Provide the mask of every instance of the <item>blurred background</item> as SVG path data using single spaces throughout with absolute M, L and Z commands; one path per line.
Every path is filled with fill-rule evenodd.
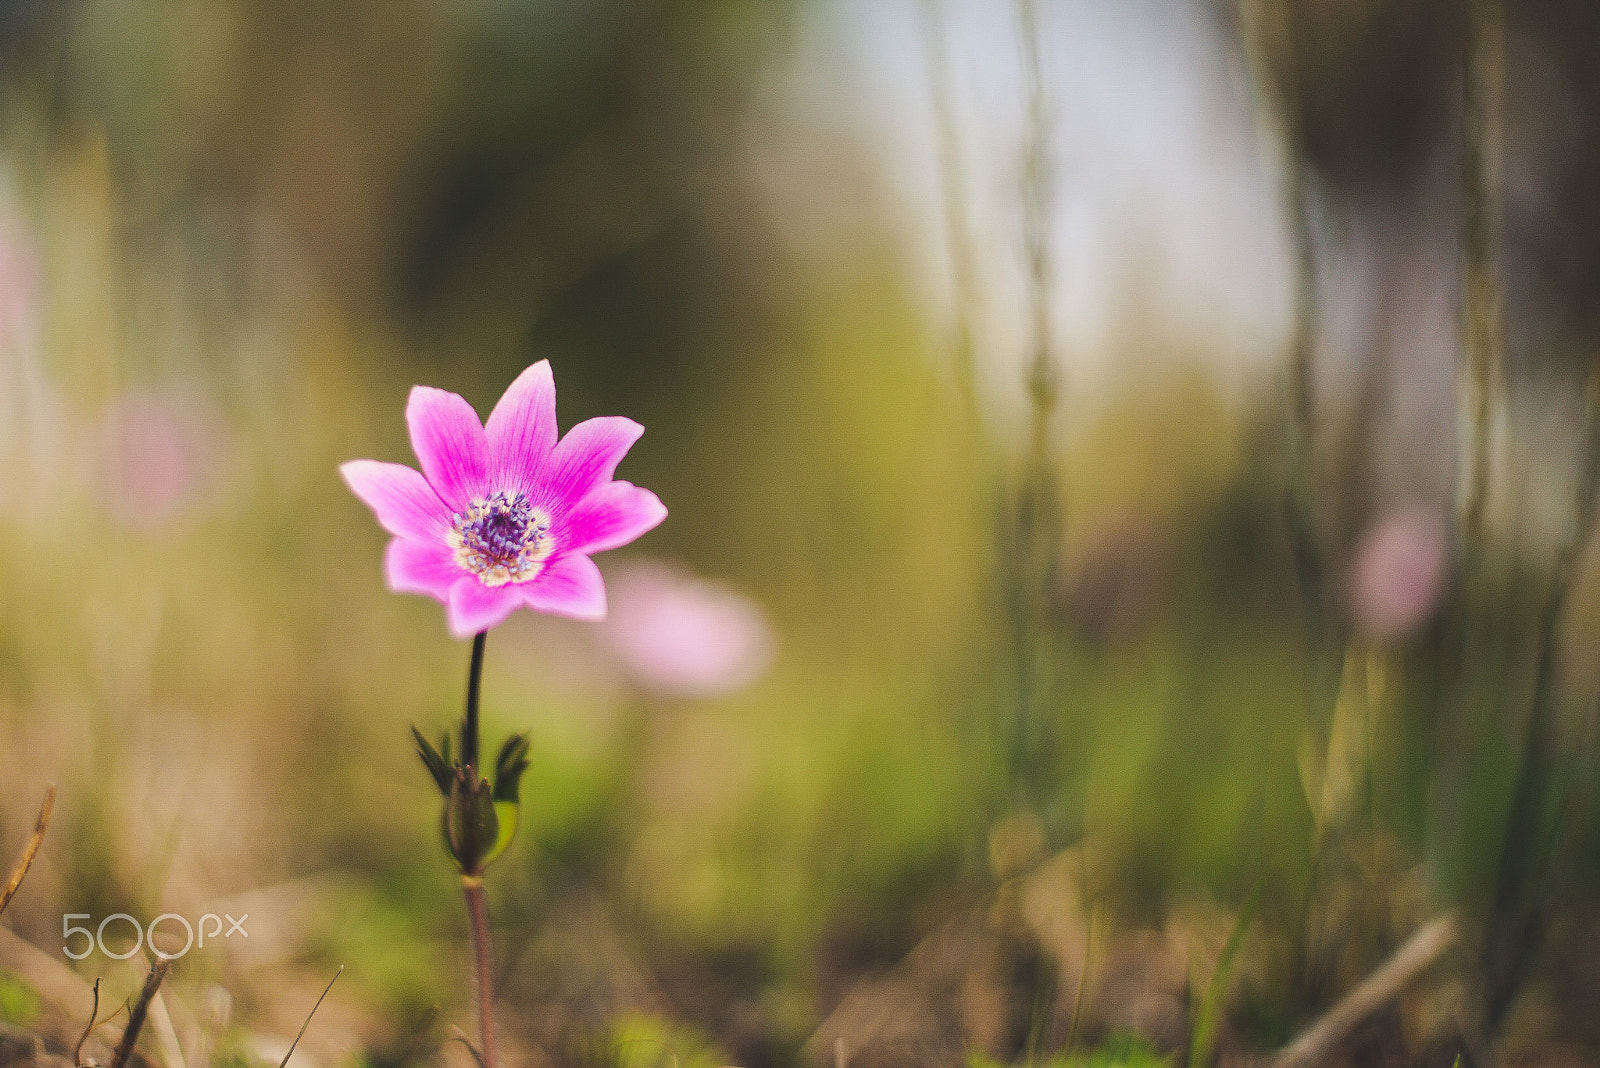
M 248 932 L 184 956 L 145 1049 L 163 1067 L 275 1064 L 338 964 L 346 969 L 294 1056 L 302 1066 L 470 1064 L 448 1027 L 472 1025 L 464 913 L 408 724 L 435 736 L 459 716 L 467 659 L 433 602 L 384 591 L 381 532 L 335 474 L 352 457 L 412 463 L 402 413 L 414 382 L 460 392 L 483 414 L 528 363 L 553 362 L 562 424 L 623 413 L 648 427 L 619 474 L 658 493 L 672 513 L 660 529 L 603 559 L 613 612 L 600 626 L 518 615 L 489 639 L 484 704 L 488 734 L 530 733 L 522 835 L 489 877 L 507 1063 L 665 1066 L 1237 1062 L 1288 1043 L 1432 919 L 1456 916 L 1459 936 L 1327 1054 L 1333 1064 L 1594 1063 L 1600 1059 L 1595 745 L 1600 599 L 1585 542 L 1593 505 L 1591 376 L 1600 329 L 1600 9 L 1584 0 L 1356 0 L 1338 4 L 1209 0 L 0 0 L 0 863 L 22 846 L 48 781 L 61 791 L 45 848 L 0 928 L 0 1019 L 71 1045 L 101 974 L 112 1007 L 138 985 L 139 961 L 63 955 L 60 916 L 249 914 Z

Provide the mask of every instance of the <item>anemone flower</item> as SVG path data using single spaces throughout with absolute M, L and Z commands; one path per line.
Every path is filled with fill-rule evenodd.
M 350 489 L 373 510 L 381 526 L 394 536 L 386 551 L 385 570 L 392 591 L 430 596 L 445 605 L 450 631 L 460 640 L 492 629 L 519 608 L 592 621 L 606 617 L 606 591 L 591 554 L 625 545 L 659 524 L 668 513 L 654 493 L 611 476 L 644 428 L 624 417 L 597 417 L 579 424 L 558 440 L 553 377 L 547 360 L 528 367 L 510 386 L 484 424 L 461 396 L 429 387 L 414 387 L 406 410 L 410 439 L 422 472 L 397 464 L 355 459 L 339 469 Z

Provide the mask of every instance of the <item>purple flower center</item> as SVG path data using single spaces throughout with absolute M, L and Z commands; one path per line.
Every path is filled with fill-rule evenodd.
M 536 576 L 552 548 L 550 534 L 551 520 L 548 513 L 531 505 L 524 494 L 499 492 L 487 498 L 475 501 L 467 510 L 452 516 L 452 528 L 446 536 L 458 565 L 478 575 L 487 587 L 513 582 L 524 582 Z

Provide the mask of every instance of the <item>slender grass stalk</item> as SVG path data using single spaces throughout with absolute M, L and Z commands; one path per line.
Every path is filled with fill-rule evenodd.
M 1486 1046 L 1492 1042 L 1543 938 L 1567 815 L 1569 786 L 1557 773 L 1564 761 L 1559 737 L 1560 631 L 1579 555 L 1592 533 L 1600 449 L 1595 404 L 1597 381 L 1590 379 L 1585 419 L 1582 469 L 1577 484 L 1575 530 L 1554 561 L 1538 619 L 1534 689 L 1524 728 L 1522 753 L 1501 842 L 1501 850 L 1483 932 L 1476 1038 Z M 1470 0 L 1462 114 L 1463 363 L 1462 384 L 1463 465 L 1460 510 L 1464 548 L 1463 572 L 1470 592 L 1481 581 L 1488 540 L 1487 515 L 1503 448 L 1501 428 L 1507 413 L 1501 295 L 1497 275 L 1496 210 L 1502 149 L 1505 19 L 1503 0 Z M 1459 670 L 1464 675 L 1470 658 L 1463 638 Z
M 1284 387 L 1285 471 L 1282 512 L 1299 604 L 1307 667 L 1307 708 L 1313 723 L 1325 723 L 1339 695 L 1346 640 L 1328 609 L 1325 565 L 1317 541 L 1314 503 L 1316 499 L 1315 444 L 1317 427 L 1313 356 L 1320 327 L 1316 246 L 1308 194 L 1310 178 L 1298 140 L 1298 86 L 1287 4 L 1268 5 L 1265 0 L 1238 0 L 1237 11 L 1240 40 L 1250 72 L 1254 106 L 1261 122 L 1278 146 L 1276 165 L 1281 206 L 1293 253 L 1293 303 Z M 1279 57 L 1279 69 L 1274 71 L 1273 56 Z
M 1499 185 L 1501 94 L 1503 79 L 1503 12 L 1501 0 L 1470 0 L 1466 7 L 1468 36 L 1463 61 L 1459 159 L 1461 267 L 1460 344 L 1457 377 L 1457 451 L 1456 516 L 1460 549 L 1453 609 L 1446 618 L 1442 642 L 1442 734 L 1464 768 L 1482 743 L 1487 720 L 1499 714 L 1498 703 L 1481 694 L 1487 663 L 1510 658 L 1509 636 L 1493 634 L 1488 561 L 1490 543 L 1488 515 L 1495 494 L 1500 440 L 1498 421 L 1507 409 L 1499 287 L 1496 275 L 1495 207 Z M 1461 838 L 1460 811 L 1469 796 L 1470 782 L 1459 775 L 1443 780 L 1433 818 L 1446 862 L 1455 862 L 1459 892 L 1474 898 L 1480 885 L 1493 878 L 1483 933 L 1484 953 L 1473 1022 L 1475 1045 L 1485 1045 L 1500 1011 L 1494 1007 L 1508 990 L 1500 964 L 1489 966 L 1488 955 L 1507 960 L 1518 955 L 1489 947 L 1504 944 L 1506 866 L 1524 863 L 1503 847 L 1498 877 L 1467 870 L 1468 843 Z M 1540 634 L 1535 692 L 1526 729 L 1519 780 L 1540 760 L 1536 738 L 1548 699 L 1540 693 L 1554 667 L 1546 661 L 1548 644 Z M 1559 617 L 1559 607 L 1545 604 L 1539 630 Z M 1515 797 L 1529 787 L 1520 782 L 1514 788 L 1512 812 L 1526 808 L 1527 802 Z
M 1293 304 L 1284 389 L 1285 469 L 1281 513 L 1298 601 L 1305 667 L 1305 713 L 1307 722 L 1319 736 L 1328 733 L 1343 688 L 1349 649 L 1348 631 L 1330 612 L 1325 562 L 1317 540 L 1315 447 L 1317 432 L 1314 360 L 1320 321 L 1316 244 L 1308 192 L 1310 178 L 1299 140 L 1299 75 L 1289 18 L 1293 5 L 1257 0 L 1238 0 L 1239 33 L 1252 80 L 1256 112 L 1278 146 L 1277 168 L 1282 209 L 1293 252 Z M 1296 941 L 1292 975 L 1303 994 L 1316 986 L 1310 924 L 1328 845 L 1326 824 L 1318 818 L 1303 895 L 1298 912 L 1301 938 Z M 1327 753 L 1329 740 L 1322 737 L 1320 748 Z
M 1338 698 L 1346 645 L 1328 611 L 1324 562 L 1317 544 L 1314 504 L 1316 497 L 1315 444 L 1317 427 L 1314 376 L 1315 346 L 1320 327 L 1316 246 L 1308 194 L 1309 178 L 1298 136 L 1297 72 L 1285 5 L 1266 6 L 1265 0 L 1238 0 L 1239 33 L 1254 87 L 1255 108 L 1278 145 L 1277 167 L 1280 202 L 1293 253 L 1293 302 L 1283 402 L 1286 468 L 1282 508 L 1297 591 L 1307 656 L 1307 703 L 1313 722 L 1322 723 Z M 1280 55 L 1283 69 L 1275 73 L 1269 55 Z
M 463 874 L 461 882 L 466 900 L 472 936 L 475 962 L 475 994 L 477 1002 L 480 1033 L 480 1054 L 484 1068 L 498 1068 L 493 1022 L 493 975 L 492 952 L 487 904 L 481 876 Z
M 1083 963 L 1074 997 L 1073 1007 L 1066 1044 L 1062 1052 L 1063 1060 L 1069 1059 L 1074 1052 L 1079 1035 L 1081 1020 L 1091 976 L 1092 954 L 1098 909 L 1091 904 L 1086 919 Z
M 303 1022 L 299 1031 L 280 1062 L 279 1068 L 287 1068 L 287 1064 L 307 1030 L 312 1018 L 320 1007 L 336 981 L 345 969 L 342 963 L 338 970 L 328 983 Z
M 1041 1051 L 1046 1038 L 1054 1004 L 1057 983 L 1053 963 L 1041 953 L 1036 970 L 1033 997 L 1030 1005 L 1028 1030 L 1023 1049 L 1022 1064 L 1031 1066 L 1038 1064 Z
M 1484 528 L 1497 445 L 1494 421 L 1498 409 L 1503 409 L 1504 376 L 1500 294 L 1495 269 L 1495 205 L 1500 163 L 1504 33 L 1502 0 L 1470 0 L 1468 49 L 1464 82 L 1461 138 L 1463 274 L 1462 330 L 1465 353 L 1462 381 L 1463 440 L 1460 509 L 1468 567 L 1477 567 L 1484 548 Z
M 1226 997 L 1236 958 L 1244 942 L 1244 937 L 1259 907 L 1266 885 L 1264 877 L 1260 881 L 1236 919 L 1206 987 L 1192 1031 L 1187 1068 L 1206 1068 L 1211 1062 L 1222 1020 Z
M 1251 74 L 1257 111 L 1279 143 L 1277 166 L 1281 205 L 1293 252 L 1293 298 L 1285 401 L 1291 533 L 1296 537 L 1296 566 L 1304 588 L 1321 587 L 1311 540 L 1310 503 L 1314 479 L 1313 450 L 1315 435 L 1314 349 L 1318 330 L 1316 247 L 1310 219 L 1307 172 L 1298 137 L 1298 78 L 1287 10 L 1281 6 L 1271 15 L 1264 7 L 1264 0 L 1239 0 L 1238 11 L 1241 40 Z M 1275 76 L 1268 56 L 1278 54 L 1285 69 Z
M 1501 309 L 1495 266 L 1495 206 L 1499 178 L 1500 100 L 1503 78 L 1504 15 L 1501 0 L 1470 0 L 1467 10 L 1468 38 L 1464 64 L 1460 146 L 1462 277 L 1458 513 L 1462 545 L 1463 618 L 1457 622 L 1457 704 L 1468 699 L 1473 608 L 1482 607 L 1488 542 L 1487 519 L 1497 455 L 1496 415 L 1503 411 L 1505 393 Z M 1559 560 L 1540 613 L 1534 693 L 1524 729 L 1523 750 L 1504 830 L 1496 876 L 1484 921 L 1474 1038 L 1485 1049 L 1492 1041 L 1530 953 L 1537 924 L 1526 893 L 1538 879 L 1544 850 L 1526 836 L 1536 831 L 1550 755 L 1556 663 L 1555 641 L 1565 595 Z
M 1023 223 L 1028 272 L 1032 349 L 1025 380 L 1031 411 L 1029 442 L 1009 517 L 1007 594 L 1017 690 L 1010 731 L 1010 773 L 1014 804 L 1026 807 L 1040 803 L 1046 785 L 1034 780 L 1048 771 L 1047 736 L 1042 709 L 1046 653 L 1041 640 L 1061 525 L 1059 480 L 1051 454 L 1051 429 L 1060 394 L 1060 378 L 1055 359 L 1050 304 L 1052 272 L 1049 244 L 1050 191 L 1049 156 L 1050 117 L 1044 83 L 1037 0 L 1014 0 L 1027 94 L 1028 119 L 1022 173 Z
M 1041 467 L 1047 462 L 1051 421 L 1059 401 L 1060 378 L 1053 352 L 1054 341 L 1050 308 L 1050 287 L 1054 276 L 1049 243 L 1051 204 L 1050 142 L 1051 118 L 1043 76 L 1042 44 L 1039 31 L 1038 0 L 1015 0 L 1022 50 L 1028 109 L 1027 136 L 1023 160 L 1024 240 L 1027 257 L 1033 352 L 1026 378 L 1033 412 L 1031 443 L 1033 462 Z
M 1002 490 L 998 511 L 999 568 L 997 574 L 1015 690 L 998 730 L 1008 807 L 1026 809 L 1037 802 L 1040 788 L 1033 780 L 1041 743 L 1037 709 L 1040 671 L 1044 655 L 1038 640 L 1055 543 L 1055 482 L 1047 467 L 1048 428 L 1055 395 L 1048 306 L 1047 184 L 1044 165 L 1047 130 L 1035 0 L 1014 0 L 1027 86 L 1029 119 L 1025 141 L 1022 190 L 1029 278 L 1028 299 L 1034 337 L 1025 383 L 1032 413 L 1026 456 L 1019 477 L 1000 470 Z M 922 0 L 919 7 L 929 91 L 938 141 L 946 245 L 949 253 L 955 332 L 952 365 L 969 418 L 976 424 L 980 418 L 975 346 L 977 272 L 967 208 L 968 185 L 963 168 L 947 36 L 945 0 Z
M 952 362 L 958 388 L 971 418 L 977 420 L 978 410 L 973 318 L 976 305 L 976 272 L 971 231 L 966 213 L 966 189 L 952 90 L 952 76 L 945 32 L 944 0 L 923 0 L 919 7 L 930 96 L 938 140 L 943 217 L 953 299 L 955 342 Z
M 1494 895 L 1485 926 L 1482 967 L 1484 989 L 1481 1025 L 1485 1039 L 1495 1035 L 1527 968 L 1541 943 L 1571 812 L 1570 803 L 1581 775 L 1572 771 L 1572 761 L 1583 757 L 1562 756 L 1558 701 L 1562 678 L 1560 627 L 1573 587 L 1578 561 L 1594 530 L 1596 498 L 1600 482 L 1600 371 L 1596 371 L 1588 384 L 1581 467 L 1575 496 L 1575 528 L 1554 561 L 1537 632 L 1538 656 L 1533 694 L 1523 740 L 1523 750 L 1502 843 Z

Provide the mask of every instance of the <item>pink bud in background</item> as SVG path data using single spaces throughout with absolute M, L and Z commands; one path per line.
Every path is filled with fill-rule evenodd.
M 1446 523 L 1437 509 L 1425 506 L 1412 506 L 1384 515 L 1368 529 L 1357 545 L 1352 571 L 1351 606 L 1355 622 L 1372 637 L 1387 639 L 1401 637 L 1414 629 L 1430 615 L 1439 600 L 1447 568 L 1448 542 Z
M 17 337 L 30 328 L 36 314 L 40 286 L 38 260 L 33 244 L 16 218 L 0 218 L 0 342 Z
M 100 469 L 105 503 L 116 516 L 131 527 L 149 528 L 170 520 L 191 504 L 210 473 L 218 437 L 214 421 L 203 407 L 178 397 L 136 391 L 120 398 L 109 408 L 102 422 Z
M 764 613 L 752 599 L 722 583 L 700 579 L 662 562 L 639 562 L 616 569 L 611 578 L 611 614 L 603 629 L 603 639 L 627 675 L 642 689 L 666 696 L 704 699 L 734 692 L 757 680 L 772 662 L 776 641 Z

